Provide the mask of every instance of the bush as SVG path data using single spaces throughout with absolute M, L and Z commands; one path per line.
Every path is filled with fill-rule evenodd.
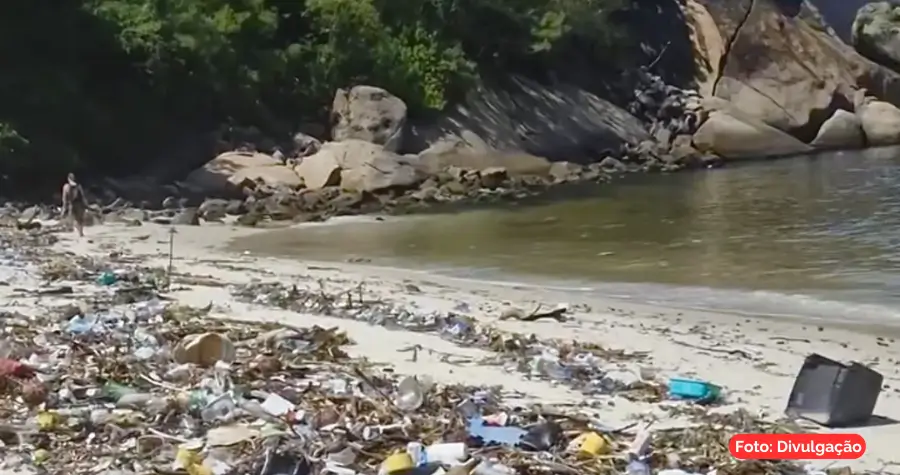
M 384 87 L 404 99 L 413 113 L 442 108 L 467 92 L 485 76 L 515 72 L 539 72 L 570 62 L 574 54 L 589 61 L 606 61 L 621 47 L 619 31 L 608 22 L 609 13 L 623 7 L 624 0 L 311 0 L 289 2 L 267 0 L 73 0 L 51 8 L 45 1 L 8 4 L 0 14 L 0 53 L 8 62 L 0 90 L 0 174 L 20 174 L 73 166 L 111 174 L 137 171 L 147 158 L 160 153 L 162 143 L 224 125 L 251 125 L 278 133 L 290 132 L 298 122 L 322 119 L 336 88 L 363 83 Z

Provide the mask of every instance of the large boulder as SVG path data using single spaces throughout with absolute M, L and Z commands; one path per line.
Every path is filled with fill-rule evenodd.
M 305 158 L 296 168 L 298 174 L 302 177 L 308 188 L 313 190 L 331 186 L 341 186 L 344 190 L 375 192 L 389 188 L 413 186 L 425 179 L 416 157 L 401 156 L 373 143 L 355 139 L 350 139 L 339 142 L 326 142 L 317 153 Z
M 861 106 L 857 113 L 868 142 L 872 146 L 883 146 L 900 144 L 900 109 L 889 103 L 878 101 L 872 101 Z
M 188 186 L 207 193 L 228 193 L 248 181 L 261 182 L 274 187 L 299 187 L 304 181 L 289 167 L 282 162 L 269 155 L 259 153 L 237 152 L 228 152 L 220 155 L 208 162 L 202 167 L 190 173 L 185 181 Z
M 407 106 L 402 100 L 381 88 L 361 85 L 348 89 L 340 89 L 336 92 L 332 107 L 332 138 L 336 141 L 351 139 L 359 139 L 383 146 L 387 151 L 398 152 L 402 146 L 407 116 Z
M 887 2 L 875 2 L 862 6 L 857 12 L 851 29 L 851 42 L 858 52 L 874 61 L 891 66 L 900 66 L 900 6 Z
M 375 192 L 392 188 L 409 188 L 423 181 L 424 177 L 414 165 L 409 158 L 404 157 L 385 151 L 385 153 L 374 156 L 365 165 L 341 170 L 341 188 L 346 191 L 363 192 Z
M 713 96 L 729 100 L 739 109 L 769 125 L 789 133 L 807 143 L 814 138 L 822 123 L 829 118 L 834 110 L 841 108 L 851 109 L 854 90 L 866 87 L 872 95 L 894 102 L 900 101 L 900 75 L 868 60 L 845 44 L 822 23 L 817 11 L 808 1 L 758 0 L 687 0 L 684 12 L 692 31 L 701 91 L 707 97 Z
M 707 119 L 694 134 L 693 141 L 696 148 L 702 152 L 709 152 L 714 153 L 726 159 L 754 158 L 795 154 L 809 152 L 812 148 L 789 135 L 764 123 L 744 117 L 737 117 L 725 110 L 714 110 Z
M 816 137 L 811 143 L 814 147 L 821 149 L 852 149 L 863 148 L 866 143 L 866 137 L 863 130 L 860 119 L 854 114 L 845 110 L 839 109 L 822 125 Z

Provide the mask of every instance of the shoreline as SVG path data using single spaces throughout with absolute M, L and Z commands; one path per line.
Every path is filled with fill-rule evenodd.
M 387 226 L 394 222 L 434 219 L 429 215 L 414 214 L 405 216 L 364 215 L 339 217 L 328 221 L 254 230 L 231 239 L 222 249 L 234 253 L 246 252 L 259 257 L 294 260 L 322 266 L 337 266 L 372 275 L 388 273 L 397 277 L 412 275 L 438 280 L 446 285 L 473 288 L 488 286 L 501 290 L 527 290 L 542 289 L 555 294 L 557 299 L 565 301 L 595 296 L 622 304 L 713 314 L 722 314 L 738 318 L 750 318 L 772 321 L 790 321 L 801 325 L 837 327 L 874 335 L 900 337 L 900 310 L 886 303 L 873 303 L 855 299 L 830 298 L 822 288 L 793 292 L 770 288 L 715 287 L 654 281 L 613 281 L 560 277 L 554 274 L 523 273 L 499 267 L 475 268 L 440 261 L 421 263 L 402 257 L 370 257 L 366 252 L 346 255 L 346 260 L 331 255 L 311 261 L 307 256 L 317 248 L 295 252 L 288 248 L 290 237 L 306 229 L 317 230 L 325 226 L 338 226 L 344 229 L 328 230 L 329 234 L 343 232 L 364 235 L 369 226 Z M 727 298 L 708 303 L 691 305 L 691 301 L 702 299 L 708 294 L 727 294 Z M 658 291 L 675 294 L 676 298 L 667 295 L 653 299 L 643 298 L 646 291 L 658 296 Z M 834 308 L 823 309 L 814 306 L 805 311 L 789 305 L 805 306 L 811 303 Z M 264 234 L 265 243 L 254 242 L 254 236 Z M 273 253 L 261 248 L 270 246 L 279 249 Z M 780 304 L 788 307 L 773 312 Z M 850 316 L 841 319 L 841 314 Z
M 892 367 L 900 358 L 900 346 L 889 337 L 825 323 L 813 324 L 655 306 L 522 286 L 507 286 L 435 276 L 426 272 L 343 263 L 301 261 L 228 252 L 228 246 L 232 239 L 267 231 L 224 225 L 208 225 L 176 228 L 174 270 L 177 276 L 186 273 L 219 281 L 222 285 L 188 285 L 167 294 L 183 304 L 204 306 L 212 302 L 214 317 L 256 320 L 284 320 L 301 325 L 340 326 L 356 343 L 350 353 L 393 366 L 399 374 L 426 374 L 443 383 L 498 384 L 519 395 L 518 402 L 585 406 L 585 396 L 553 383 L 524 377 L 495 366 L 453 365 L 423 350 L 415 362 L 401 349 L 416 345 L 441 353 L 476 359 L 487 356 L 483 350 L 460 347 L 435 335 L 376 327 L 367 323 L 293 312 L 239 302 L 222 286 L 259 280 L 310 286 L 322 281 L 332 288 L 350 288 L 364 282 L 366 292 L 419 311 L 461 312 L 503 331 L 535 334 L 541 337 L 592 342 L 611 349 L 649 353 L 650 361 L 639 366 L 618 364 L 620 371 L 635 372 L 647 369 L 663 377 L 679 376 L 696 377 L 723 386 L 728 409 L 741 407 L 775 420 L 781 416 L 796 373 L 806 355 L 815 352 L 844 362 L 855 361 L 871 365 L 885 376 L 885 385 L 874 414 L 888 419 L 900 419 L 900 370 Z M 63 233 L 53 250 L 98 257 L 115 249 L 134 257 L 143 265 L 167 265 L 169 227 L 147 224 L 142 226 L 106 225 L 87 228 L 85 240 Z M 848 430 L 865 436 L 869 451 L 861 460 L 828 464 L 836 466 L 849 465 L 855 470 L 876 470 L 895 462 L 892 440 L 900 435 L 900 424 L 892 424 Z M 593 411 L 611 426 L 631 421 L 636 416 L 662 418 L 661 423 L 684 423 L 660 413 L 659 404 L 635 403 L 616 396 L 589 397 Z M 539 304 L 548 309 L 564 303 L 571 310 L 566 324 L 547 319 L 529 322 L 499 320 L 501 309 L 509 304 L 529 312 Z M 27 314 L 40 308 L 41 303 L 19 299 L 19 305 L 10 306 Z M 9 291 L 10 286 L 0 286 L 0 295 Z

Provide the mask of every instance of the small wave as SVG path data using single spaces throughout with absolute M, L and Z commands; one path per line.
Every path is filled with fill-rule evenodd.
M 648 304 L 703 310 L 736 313 L 744 315 L 791 319 L 815 320 L 838 323 L 900 325 L 900 307 L 891 303 L 864 303 L 855 300 L 851 292 L 830 292 L 830 294 L 844 299 L 825 298 L 812 292 L 808 293 L 786 293 L 764 290 L 748 291 L 725 289 L 679 287 L 671 287 L 666 289 L 650 284 L 653 290 L 647 289 L 640 293 L 634 292 L 630 300 L 640 301 L 639 295 L 654 295 L 644 300 Z
M 556 281 L 542 278 L 504 277 L 497 274 L 498 269 L 444 268 L 430 270 L 445 277 L 461 281 L 480 282 L 494 286 L 528 288 L 538 288 L 552 291 L 577 293 L 638 303 L 676 308 L 731 313 L 740 315 L 790 319 L 815 320 L 838 323 L 900 325 L 900 302 L 868 303 L 858 301 L 859 297 L 851 292 L 828 292 L 837 298 L 825 298 L 814 291 L 807 293 L 785 293 L 767 290 L 743 290 L 677 286 L 647 283 L 586 283 L 582 281 Z

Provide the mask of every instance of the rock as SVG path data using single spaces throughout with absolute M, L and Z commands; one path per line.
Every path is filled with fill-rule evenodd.
M 448 196 L 459 195 L 464 195 L 468 190 L 466 186 L 462 183 L 458 181 L 451 181 L 445 183 L 440 187 L 439 191 L 443 194 Z
M 300 187 L 303 183 L 302 179 L 289 167 L 271 156 L 259 153 L 228 152 L 218 156 L 200 168 L 190 173 L 185 181 L 190 186 L 207 193 L 229 193 L 249 182 L 261 182 L 271 186 Z
M 713 111 L 693 136 L 693 144 L 702 152 L 711 152 L 724 158 L 731 159 L 764 157 L 794 154 L 809 152 L 812 148 L 787 134 L 775 128 L 751 119 L 742 120 L 723 110 Z
M 823 124 L 816 137 L 811 143 L 814 147 L 822 149 L 856 149 L 865 147 L 866 139 L 859 117 L 852 113 L 841 109 L 839 109 L 827 120 Z
M 178 207 L 178 201 L 176 197 L 172 196 L 167 196 L 162 202 L 162 207 L 165 209 L 177 209 Z
M 207 199 L 202 203 L 198 209 L 199 216 L 208 221 L 219 221 L 225 218 L 227 214 L 227 209 L 231 201 L 222 199 Z
M 365 200 L 365 193 L 348 191 L 343 191 L 332 198 L 328 200 L 327 207 L 330 210 L 339 214 L 349 214 L 345 211 L 352 209 L 357 209 Z
M 425 178 L 417 163 L 418 157 L 404 157 L 391 152 L 376 144 L 356 139 L 348 139 L 340 142 L 331 142 L 324 144 L 319 152 L 305 159 L 298 167 L 298 173 L 307 181 L 307 188 L 315 190 L 338 185 L 345 190 L 372 192 L 394 187 L 402 188 L 416 185 Z
M 613 157 L 606 157 L 599 163 L 599 167 L 604 170 L 620 172 L 624 172 L 628 169 L 626 165 L 619 160 Z
M 298 131 L 293 137 L 294 150 L 292 156 L 295 157 L 306 157 L 315 154 L 321 147 L 322 143 L 316 138 Z
M 873 101 L 866 104 L 857 111 L 867 141 L 870 146 L 880 146 L 900 144 L 900 109 L 893 105 L 882 101 Z
M 302 199 L 298 196 L 285 190 L 274 194 L 263 199 L 257 203 L 263 213 L 274 220 L 289 220 L 301 213 L 302 203 Z
M 489 189 L 495 189 L 501 187 L 508 178 L 509 176 L 508 171 L 503 167 L 490 167 L 481 171 L 479 175 L 480 177 L 480 186 Z
M 452 167 L 459 169 L 474 170 L 479 171 L 494 167 L 504 167 L 510 176 L 535 175 L 546 175 L 549 171 L 551 162 L 545 158 L 523 153 L 518 153 L 489 151 L 482 153 L 476 152 L 469 148 L 464 142 L 449 139 L 440 141 L 419 154 L 417 163 L 424 173 L 431 175 L 435 175 Z
M 435 201 L 438 194 L 438 185 L 432 182 L 424 183 L 420 188 L 420 189 L 412 193 L 411 196 L 413 199 L 424 202 Z
M 699 153 L 693 145 L 693 138 L 691 135 L 683 134 L 674 137 L 672 141 L 669 153 L 673 160 L 678 163 L 687 164 L 692 163 L 695 159 L 699 157 Z
M 332 138 L 336 141 L 351 139 L 359 139 L 383 146 L 387 151 L 396 152 L 401 148 L 407 116 L 407 106 L 402 100 L 381 88 L 361 85 L 348 90 L 340 89 L 336 92 L 332 107 L 332 121 L 335 125 L 332 130 Z
M 513 76 L 504 81 L 504 86 L 487 86 L 475 92 L 460 104 L 452 106 L 434 123 L 415 124 L 411 127 L 407 142 L 410 149 L 420 151 L 441 143 L 453 143 L 457 148 L 456 153 L 478 156 L 497 154 L 515 157 L 535 156 L 558 160 L 568 160 L 586 163 L 603 150 L 616 149 L 626 142 L 637 142 L 649 138 L 648 132 L 638 119 L 612 103 L 584 89 L 563 83 L 544 85 L 523 77 Z M 512 176 L 516 175 L 515 164 L 506 162 L 486 165 L 506 167 Z
M 693 31 L 696 64 L 701 65 L 696 74 L 703 96 L 727 99 L 743 112 L 768 125 L 787 132 L 805 142 L 812 140 L 825 120 L 838 108 L 851 108 L 853 91 L 860 87 L 872 89 L 871 94 L 895 102 L 900 100 L 900 75 L 865 58 L 828 31 L 811 5 L 806 1 L 786 2 L 779 0 L 687 0 L 684 12 Z
M 340 184 L 341 180 L 341 166 L 334 154 L 327 152 L 321 150 L 315 154 L 307 157 L 298 165 L 294 169 L 297 174 L 303 179 L 306 188 L 314 190 L 330 186 L 336 186 Z
M 107 215 L 107 219 L 110 220 L 125 222 L 140 222 L 147 221 L 149 217 L 148 213 L 144 210 L 133 208 L 125 208 L 123 209 L 118 209 L 111 212 Z
M 196 208 L 185 208 L 178 212 L 171 220 L 171 224 L 176 225 L 190 225 L 195 226 L 200 225 L 199 216 L 199 210 Z
M 236 200 L 229 200 L 228 204 L 225 210 L 227 215 L 235 216 L 244 214 L 246 211 L 246 207 L 243 201 L 234 199 Z
M 369 192 L 375 192 L 391 188 L 407 188 L 412 187 L 421 182 L 424 177 L 408 160 L 398 155 L 387 153 L 373 157 L 366 164 L 341 171 L 341 188 L 348 191 Z
M 557 182 L 561 182 L 570 181 L 578 178 L 583 171 L 583 167 L 581 165 L 565 161 L 561 161 L 552 163 L 548 173 L 553 180 Z
M 870 3 L 859 8 L 855 16 L 851 30 L 851 43 L 859 53 L 876 62 L 890 66 L 900 66 L 900 6 L 884 1 Z
M 249 212 L 237 217 L 236 222 L 240 225 L 251 227 L 256 226 L 263 218 L 261 214 L 253 212 Z

